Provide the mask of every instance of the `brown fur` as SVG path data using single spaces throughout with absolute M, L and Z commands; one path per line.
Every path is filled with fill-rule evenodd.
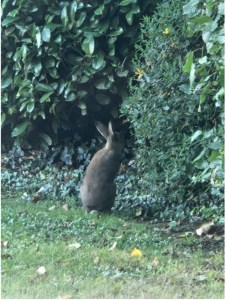
M 116 186 L 114 182 L 115 177 L 117 174 L 120 167 L 121 159 L 121 153 L 123 144 L 121 135 L 113 132 L 111 123 L 109 121 L 108 130 L 104 125 L 99 122 L 96 126 L 97 128 L 106 139 L 107 141 L 104 148 L 98 151 L 93 157 L 90 163 L 87 168 L 85 176 L 80 190 L 83 206 L 87 211 L 97 210 L 98 211 L 110 211 L 114 203 L 116 192 Z

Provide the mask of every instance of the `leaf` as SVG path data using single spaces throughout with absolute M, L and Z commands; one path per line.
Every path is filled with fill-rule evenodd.
M 120 2 L 119 5 L 122 6 L 127 6 L 127 5 L 132 3 L 136 3 L 137 0 L 124 0 Z
M 40 83 L 35 86 L 36 90 L 46 92 L 53 92 L 53 88 L 50 86 L 46 84 Z
M 222 88 L 215 94 L 214 99 L 219 100 L 220 97 L 223 96 L 224 96 L 224 87 L 220 87 Z
M 81 12 L 79 20 L 76 22 L 76 26 L 79 27 L 80 27 L 86 18 L 86 14 L 87 16 L 86 12 Z
M 204 56 L 202 57 L 197 61 L 201 64 L 206 64 L 208 60 L 207 57 L 208 56 Z
M 108 36 L 116 37 L 117 36 L 121 35 L 124 31 L 122 27 L 120 27 L 116 30 L 115 30 L 108 34 Z
M 194 56 L 193 52 L 189 52 L 187 55 L 186 60 L 186 62 L 184 66 L 183 67 L 183 72 L 186 73 L 190 73 L 192 67 L 193 61 L 193 54 Z
M 172 221 L 169 223 L 169 227 L 172 228 L 176 227 L 177 226 L 177 222 L 176 221 Z
M 126 13 L 126 19 L 128 24 L 131 25 L 132 25 L 133 19 L 133 15 L 132 11 L 128 11 L 130 12 Z
M 137 217 L 142 216 L 142 208 L 140 207 L 136 209 L 135 216 Z
M 83 42 L 82 44 L 82 48 L 85 53 L 90 56 L 91 55 L 93 54 L 95 46 L 95 41 L 93 37 L 91 36 L 87 37 L 86 37 Z
M 196 162 L 198 162 L 202 157 L 203 159 L 203 155 L 204 156 L 206 152 L 206 148 L 204 148 L 200 153 L 192 162 L 194 164 Z M 206 162 L 208 166 L 208 163 L 205 161 L 200 163 L 204 165 L 202 167 L 206 166 Z
M 113 244 L 109 249 L 110 251 L 114 251 L 116 249 L 117 243 L 118 242 L 114 242 Z
M 77 242 L 74 243 L 69 245 L 68 244 L 68 249 L 74 251 L 72 250 L 76 250 L 80 248 L 81 246 L 81 244 Z
M 220 15 L 224 15 L 224 3 L 219 3 L 218 8 L 218 12 Z
M 221 157 L 221 155 L 219 151 L 214 150 L 210 153 L 212 154 L 208 157 L 208 161 L 211 162 L 215 161 L 217 159 L 215 158 Z
M 52 145 L 52 141 L 50 137 L 46 134 L 44 133 L 40 133 L 39 135 L 41 138 L 45 143 L 46 144 L 49 146 Z
M 207 281 L 207 276 L 203 274 L 204 275 L 199 275 L 194 279 L 197 279 L 195 280 L 199 282 L 203 282 Z
M 196 68 L 195 70 L 195 65 L 196 64 L 192 63 L 189 77 L 190 85 L 190 87 L 191 89 L 195 80 L 195 74 Z
M 68 26 L 67 25 L 69 20 L 67 12 L 67 8 L 68 7 L 64 6 L 61 12 L 61 19 L 63 23 L 64 27 Z
M 183 6 L 183 12 L 185 15 L 189 15 L 194 13 L 198 4 L 199 4 L 200 0 L 193 0 L 189 1 L 186 5 Z
M 101 15 L 103 12 L 105 7 L 103 3 L 99 8 L 97 8 L 94 12 L 95 15 Z
M 142 255 L 142 251 L 137 248 L 134 248 L 131 253 L 132 258 L 133 257 L 137 257 L 140 258 L 143 254 Z
M 40 30 L 37 26 L 36 31 L 36 36 L 35 34 L 36 40 L 37 48 L 40 48 L 41 44 L 41 35 Z
M 152 262 L 153 267 L 154 266 L 158 266 L 160 262 L 156 256 Z
M 35 104 L 34 106 L 34 101 L 30 102 L 29 102 L 26 107 L 27 112 L 30 113 L 33 111 Z
M 109 19 L 108 19 L 104 20 L 104 21 L 99 23 L 98 28 L 99 33 L 102 34 L 108 29 L 110 23 Z
M 202 131 L 201 130 L 197 130 L 191 137 L 191 142 L 192 142 L 199 137 L 202 133 Z
M 53 92 L 49 92 L 45 94 L 40 98 L 40 103 L 47 102 L 51 101 L 50 100 L 50 96 L 54 93 Z
M 1 85 L 1 89 L 4 89 L 8 87 L 12 82 L 12 78 L 11 74 L 6 75 L 8 76 L 3 76 L 2 82 Z
M 94 264 L 98 264 L 100 260 L 100 259 L 97 255 L 95 258 L 94 256 L 93 262 Z
M 16 137 L 19 136 L 25 132 L 27 128 L 30 124 L 30 122 L 28 121 L 24 121 L 26 122 L 23 122 L 17 125 L 13 130 L 11 134 L 12 137 Z
M 50 28 L 46 27 L 44 27 L 41 34 L 42 38 L 43 41 L 48 42 L 50 41 L 51 33 Z
M 23 46 L 22 44 L 21 51 L 22 56 L 23 62 L 26 57 L 28 48 L 27 45 L 24 44 Z
M 72 102 L 76 100 L 76 98 L 77 98 L 75 93 L 70 93 L 67 95 L 67 99 L 66 97 L 65 101 L 70 102 Z
M 52 206 L 47 210 L 50 211 L 51 211 L 55 209 L 56 208 L 55 204 L 54 206 Z
M 68 204 L 64 204 L 62 207 L 63 210 L 68 211 L 69 209 L 69 208 Z
M 64 295 L 61 295 L 57 298 L 59 299 L 63 299 L 61 300 L 68 299 L 74 299 L 74 297 L 72 295 L 68 294 L 62 294 Z
M 75 14 L 77 10 L 77 8 L 78 6 L 76 1 L 74 1 L 71 3 L 70 12 L 70 18 L 72 22 L 75 22 Z
M 4 123 L 6 118 L 6 114 L 4 113 L 2 113 L 1 116 L 1 127 Z
M 37 269 L 37 273 L 42 276 L 45 275 L 46 271 L 45 267 L 43 266 L 42 266 Z
M 5 18 L 2 22 L 2 26 L 5 27 L 6 27 L 11 24 L 14 23 L 15 24 L 19 19 L 19 17 L 18 16 L 12 17 L 8 16 L 10 17 Z
M 189 19 L 189 23 L 199 24 L 203 24 L 214 21 L 212 19 L 212 18 L 205 15 L 201 16 L 199 16 L 195 18 L 191 19 Z
M 100 52 L 100 50 L 94 58 L 93 57 L 92 63 L 92 67 L 96 70 L 103 68 L 106 64 L 105 59 L 104 61 L 104 56 L 103 52 Z

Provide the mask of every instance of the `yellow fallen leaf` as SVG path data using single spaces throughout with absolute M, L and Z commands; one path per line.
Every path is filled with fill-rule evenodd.
M 134 257 L 141 257 L 143 255 L 141 250 L 137 249 L 139 248 L 134 248 L 131 253 L 131 256 Z

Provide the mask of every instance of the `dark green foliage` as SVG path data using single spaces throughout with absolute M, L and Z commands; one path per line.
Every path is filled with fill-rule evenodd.
M 95 119 L 109 119 L 118 117 L 118 106 L 126 92 L 126 80 L 130 67 L 131 50 L 137 39 L 139 20 L 141 15 L 152 11 L 156 1 L 127 0 L 117 1 L 106 0 L 98 1 L 58 1 L 54 0 L 32 1 L 14 1 L 4 0 L 2 4 L 3 11 L 2 24 L 2 115 L 4 145 L 14 141 L 24 147 L 35 146 L 48 146 L 59 142 L 60 137 L 67 132 L 71 135 L 77 131 L 76 139 L 78 139 Z
M 222 54 L 223 50 L 222 39 L 222 1 L 207 1 L 205 5 L 200 1 L 182 1 L 173 0 L 162 3 L 153 17 L 145 17 L 141 26 L 141 36 L 136 48 L 136 56 L 133 64 L 135 75 L 131 80 L 129 85 L 131 96 L 123 103 L 122 112 L 127 116 L 133 127 L 136 139 L 138 170 L 138 178 L 135 183 L 139 197 L 135 195 L 136 199 L 143 198 L 149 205 L 153 215 L 165 217 L 182 217 L 186 215 L 201 215 L 206 217 L 223 215 L 223 120 L 223 83 L 222 79 L 223 71 Z M 190 77 L 186 75 L 189 71 Z

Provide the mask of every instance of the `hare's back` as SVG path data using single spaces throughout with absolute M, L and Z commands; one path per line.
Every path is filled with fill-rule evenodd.
M 106 149 L 101 149 L 95 154 L 88 167 L 87 168 L 86 175 L 91 176 L 93 180 L 98 180 L 100 177 L 103 181 L 104 179 L 108 180 L 108 179 L 113 181 L 118 171 L 120 166 L 121 158 L 120 154 L 113 151 L 107 151 L 109 152 L 103 151 Z

